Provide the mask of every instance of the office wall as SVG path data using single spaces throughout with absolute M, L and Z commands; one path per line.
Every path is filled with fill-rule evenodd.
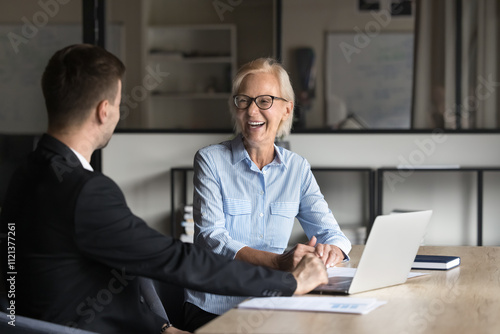
M 365 25 L 370 22 L 379 22 L 369 11 L 363 12 L 358 11 L 358 1 L 346 0 L 284 0 L 282 7 L 282 42 L 283 62 L 291 75 L 292 82 L 298 83 L 295 59 L 293 53 L 295 49 L 302 47 L 313 47 L 316 57 L 316 97 L 311 108 L 306 115 L 306 127 L 316 128 L 325 126 L 324 105 L 324 95 L 325 35 L 326 31 L 337 32 L 349 32 L 354 33 L 365 30 Z M 413 32 L 413 17 L 390 17 L 383 20 L 384 24 L 380 25 L 380 32 Z M 382 9 L 388 9 L 389 2 L 382 0 Z
M 24 17 L 33 24 L 33 17 L 36 16 L 35 20 L 40 23 L 44 22 L 43 15 L 36 13 L 40 12 L 47 12 L 48 24 L 55 23 L 72 23 L 81 22 L 81 1 L 68 1 L 64 4 L 60 4 L 56 0 L 57 6 L 51 6 L 45 7 L 40 5 L 38 1 L 22 1 L 0 0 L 0 6 L 3 10 L 0 13 L 0 22 L 5 23 L 20 24 L 24 24 L 23 17 Z M 40 1 L 44 3 L 46 1 Z
M 500 166 L 500 157 L 498 153 L 500 134 L 352 134 L 293 134 L 288 139 L 292 150 L 308 159 L 313 167 L 386 167 L 409 163 L 415 166 L 428 165 Z M 201 147 L 228 139 L 229 134 L 133 134 L 117 133 L 103 152 L 104 172 L 115 180 L 123 190 L 132 210 L 154 228 L 166 234 L 170 234 L 170 167 L 191 166 L 194 154 Z M 476 239 L 475 228 L 476 221 L 475 178 L 467 174 L 430 175 L 427 179 L 415 173 L 410 176 L 404 176 L 392 187 L 385 189 L 384 214 L 394 209 L 435 209 L 435 214 L 426 240 L 427 244 L 474 244 Z M 485 243 L 500 245 L 500 231 L 497 218 L 500 214 L 500 207 L 496 204 L 500 191 L 500 173 L 489 173 L 486 178 L 484 218 L 485 228 Z M 358 203 L 338 202 L 329 203 L 341 226 L 349 226 L 361 216 Z M 323 189 L 326 198 L 336 198 L 338 189 L 347 197 L 359 196 L 358 180 L 351 174 L 353 187 L 344 186 Z
M 70 25 L 80 27 L 82 23 L 82 0 L 64 1 L 20 1 L 0 0 L 0 24 L 10 27 L 14 25 L 20 28 L 14 31 L 19 37 L 13 41 L 17 44 L 18 52 L 12 57 L 12 45 L 7 36 L 2 36 L 4 44 L 8 49 L 2 50 L 1 59 L 8 59 L 14 63 L 0 65 L 4 85 L 19 85 L 14 90 L 15 94 L 8 94 L 0 103 L 0 121 L 4 122 L 2 129 L 4 133 L 27 134 L 38 134 L 46 130 L 45 109 L 40 87 L 37 92 L 42 71 L 52 53 L 61 47 L 59 41 L 67 41 L 68 31 L 62 31 L 61 35 L 50 39 L 45 38 L 45 31 L 52 27 L 56 26 L 63 30 L 62 25 Z M 123 50 L 118 56 L 122 58 L 127 68 L 123 88 L 124 94 L 129 93 L 131 88 L 142 84 L 142 70 L 144 61 L 142 55 L 142 39 L 144 20 L 145 2 L 136 0 L 108 0 L 106 9 L 108 23 L 122 26 L 120 37 Z M 6 73 L 10 73 L 17 66 L 24 66 L 25 73 L 34 75 L 23 78 L 19 76 L 12 78 L 5 78 Z M 129 114 L 125 122 L 140 122 L 141 112 L 140 104 L 136 111 Z M 81 38 L 72 39 L 68 44 L 82 42 Z M 40 47 L 44 50 L 33 51 L 33 47 Z M 108 39 L 115 38 L 117 34 L 110 34 Z M 15 108 L 22 110 L 14 113 Z M 118 42 L 107 40 L 115 44 Z M 28 95 L 28 99 L 22 98 Z
M 52 53 L 64 45 L 76 43 L 78 39 L 78 29 L 81 25 L 81 1 L 75 1 L 62 5 L 56 2 L 48 7 L 40 4 L 36 1 L 12 1 L 0 0 L 0 29 L 2 38 L 0 44 L 0 134 L 35 134 L 45 130 L 47 123 L 45 115 L 45 109 L 40 84 L 41 75 L 46 64 Z

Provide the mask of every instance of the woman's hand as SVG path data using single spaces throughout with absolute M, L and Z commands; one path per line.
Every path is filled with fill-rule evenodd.
M 328 244 L 317 244 L 315 248 L 315 252 L 317 256 L 319 256 L 327 268 L 333 267 L 344 260 L 345 256 L 341 249 L 336 246 Z
M 317 244 L 317 239 L 314 235 L 307 244 L 298 244 L 288 251 L 276 257 L 276 263 L 275 267 L 280 270 L 288 271 L 292 271 L 298 264 L 306 254 L 313 254 L 320 258 L 327 268 L 333 267 L 344 260 L 344 253 L 337 246 L 326 244 Z

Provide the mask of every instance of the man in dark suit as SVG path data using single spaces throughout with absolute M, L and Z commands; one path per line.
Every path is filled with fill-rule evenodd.
M 146 277 L 188 288 L 212 293 L 249 296 L 265 296 L 302 294 L 327 281 L 325 268 L 320 259 L 307 255 L 290 274 L 231 260 L 163 235 L 148 227 L 145 222 L 131 212 L 119 187 L 109 178 L 98 172 L 94 172 L 89 162 L 93 152 L 107 145 L 120 117 L 121 81 L 125 69 L 120 60 L 100 47 L 88 45 L 73 45 L 58 51 L 49 62 L 41 79 L 49 121 L 48 131 L 41 138 L 36 149 L 12 178 L 1 215 L 2 232 L 13 238 L 2 250 L 3 273 L 15 281 L 15 294 L 9 297 L 9 303 L 17 314 L 103 333 L 175 333 L 178 329 L 172 327 L 143 303 L 137 276 Z M 15 253 L 15 261 L 7 260 L 7 254 Z

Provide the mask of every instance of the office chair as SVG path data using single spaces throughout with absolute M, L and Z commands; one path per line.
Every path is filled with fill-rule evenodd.
M 27 334 L 97 334 L 97 333 L 65 326 L 44 321 L 22 316 L 16 315 L 15 318 L 15 327 L 9 324 L 10 319 L 8 318 L 8 314 L 2 311 L 0 314 L 0 333 Z
M 56 324 L 45 321 L 17 315 L 15 317 L 15 327 L 8 323 L 11 321 L 7 308 L 8 302 L 5 291 L 1 291 L 0 296 L 0 333 L 38 334 L 97 334 L 97 333 Z M 148 278 L 139 277 L 140 283 L 140 290 L 145 301 L 149 306 L 151 310 L 168 321 L 167 315 L 160 299 L 157 293 L 152 280 Z
M 15 315 L 15 326 L 9 324 L 12 320 L 9 316 L 8 306 L 7 291 L 5 285 L 5 278 L 3 277 L 2 270 L 0 270 L 0 333 L 27 334 L 97 334 L 94 332 L 86 331 L 40 320 L 18 315 Z M 0 243 L 5 241 L 2 234 L 0 236 Z
M 179 286 L 155 280 L 153 282 L 155 289 L 157 293 L 157 297 L 159 298 L 170 321 L 174 326 L 180 329 L 183 329 L 184 319 L 183 313 L 184 293 L 184 288 Z

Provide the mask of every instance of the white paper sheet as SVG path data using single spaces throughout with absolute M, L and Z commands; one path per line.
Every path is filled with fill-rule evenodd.
M 374 298 L 333 297 L 333 296 L 296 296 L 292 297 L 272 297 L 254 298 L 243 302 L 238 305 L 239 308 L 252 309 L 281 310 L 303 311 L 324 312 L 342 313 L 365 314 L 386 303 L 386 301 L 379 301 Z

